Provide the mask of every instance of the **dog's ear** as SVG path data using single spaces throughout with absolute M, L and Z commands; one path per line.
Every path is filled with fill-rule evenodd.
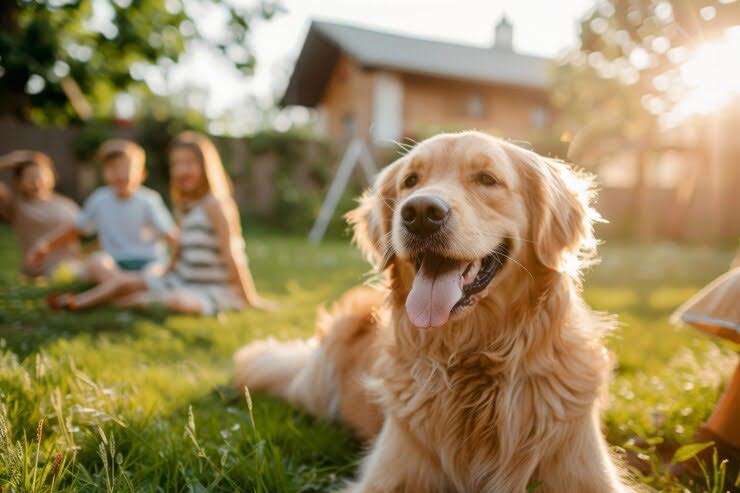
M 593 222 L 600 219 L 600 215 L 589 205 L 594 194 L 590 176 L 577 172 L 564 162 L 542 157 L 532 152 L 523 150 L 526 172 L 530 178 L 527 182 L 528 207 L 530 212 L 530 233 L 534 251 L 540 263 L 550 269 L 575 274 L 583 261 L 591 257 L 595 251 L 596 242 L 593 235 Z
M 346 214 L 347 221 L 354 228 L 353 240 L 373 266 L 378 270 L 383 270 L 389 265 L 394 255 L 391 244 L 390 235 L 393 211 L 396 199 L 396 182 L 398 170 L 405 158 L 401 158 L 383 169 L 377 177 L 373 186 L 363 194 L 359 201 L 359 206 Z

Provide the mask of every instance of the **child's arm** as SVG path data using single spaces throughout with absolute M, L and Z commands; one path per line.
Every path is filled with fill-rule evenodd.
M 88 199 L 83 207 L 78 214 L 74 224 L 64 224 L 56 228 L 42 237 L 31 247 L 26 256 L 26 260 L 27 264 L 33 267 L 37 267 L 41 265 L 50 253 L 56 249 L 73 242 L 78 241 L 81 236 L 94 232 L 96 228 L 95 213 L 97 205 L 100 201 L 100 195 L 95 191 Z
M 10 221 L 11 212 L 10 212 L 13 199 L 13 195 L 10 189 L 5 184 L 0 182 L 0 219 Z
M 50 253 L 64 245 L 68 244 L 79 239 L 82 233 L 75 224 L 66 224 L 57 228 L 41 238 L 28 250 L 26 257 L 26 261 L 29 266 L 37 267 L 43 263 Z
M 241 248 L 241 235 L 238 211 L 233 201 L 220 201 L 215 198 L 209 198 L 205 203 L 206 210 L 217 234 L 221 250 L 232 278 L 239 288 L 242 295 L 249 305 L 262 308 L 268 305 L 258 294 L 251 274 L 246 263 L 246 254 Z
M 153 193 L 150 200 L 150 220 L 152 224 L 166 242 L 170 248 L 173 261 L 179 249 L 179 231 L 169 211 L 158 193 Z
M 173 271 L 175 267 L 181 252 L 181 247 L 179 239 L 179 229 L 175 228 L 174 230 L 164 236 L 170 248 L 170 258 L 169 263 L 165 272 L 169 272 Z

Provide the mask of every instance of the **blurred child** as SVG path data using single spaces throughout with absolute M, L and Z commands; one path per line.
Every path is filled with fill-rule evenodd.
M 21 268 L 23 273 L 29 276 L 50 276 L 63 260 L 78 263 L 80 246 L 78 241 L 70 241 L 40 262 L 29 263 L 26 259 L 28 253 L 37 241 L 61 225 L 73 225 L 79 210 L 78 206 L 71 200 L 54 192 L 55 174 L 53 163 L 49 156 L 40 152 L 28 151 L 15 151 L 3 157 L 0 161 L 0 167 L 12 169 L 12 189 L 0 182 L 0 216 L 11 224 L 15 234 L 24 260 Z
M 74 224 L 62 226 L 46 237 L 39 240 L 29 253 L 27 261 L 30 265 L 41 265 L 51 253 L 71 242 L 76 242 L 81 235 L 97 233 L 105 254 L 101 252 L 94 257 L 94 264 L 90 266 L 90 279 L 99 282 L 118 270 L 135 271 L 160 266 L 160 273 L 166 260 L 165 240 L 174 246 L 176 242 L 176 229 L 171 216 L 158 193 L 141 185 L 146 176 L 144 150 L 133 142 L 117 139 L 104 142 L 98 153 L 103 169 L 103 176 L 106 186 L 97 189 L 86 201 Z
M 177 137 L 172 144 L 169 153 L 172 201 L 180 226 L 180 247 L 168 273 L 161 277 L 148 276 L 141 273 L 119 273 L 87 292 L 61 295 L 55 301 L 55 306 L 73 309 L 84 309 L 111 300 L 122 306 L 139 306 L 155 302 L 161 303 L 175 311 L 209 315 L 225 311 L 242 309 L 247 306 L 265 308 L 268 304 L 258 296 L 247 262 L 238 209 L 233 198 L 232 186 L 215 147 L 207 137 L 193 132 L 185 132 Z
M 734 343 L 734 348 L 740 348 L 740 249 L 729 271 L 712 282 L 676 310 L 672 317 L 672 323 L 683 323 Z M 737 477 L 740 482 L 740 363 L 738 363 L 731 378 L 708 420 L 697 431 L 694 437 L 695 442 L 713 442 L 720 460 L 727 459 L 727 476 L 731 485 Z M 677 463 L 672 468 L 672 472 L 679 476 L 685 474 L 699 475 L 701 472 L 694 459 L 687 463 Z M 707 464 L 712 464 L 713 447 L 698 453 L 696 458 Z

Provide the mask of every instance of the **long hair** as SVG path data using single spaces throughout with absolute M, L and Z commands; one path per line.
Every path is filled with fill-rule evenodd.
M 186 148 L 192 150 L 200 160 L 203 168 L 207 189 L 203 193 L 209 193 L 218 199 L 233 199 L 233 186 L 231 180 L 225 170 L 215 145 L 207 136 L 193 131 L 186 131 L 179 134 L 170 145 L 169 151 L 179 148 Z M 175 209 L 181 212 L 184 207 L 184 198 L 178 189 L 171 183 L 170 190 L 171 198 Z

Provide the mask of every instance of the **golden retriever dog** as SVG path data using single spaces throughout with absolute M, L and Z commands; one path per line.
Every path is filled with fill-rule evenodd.
M 364 287 L 348 291 L 329 313 L 320 314 L 318 336 L 308 341 L 280 342 L 269 340 L 249 344 L 235 354 L 237 385 L 278 395 L 316 415 L 342 421 L 370 444 L 356 481 L 347 486 L 347 492 L 485 492 L 508 493 L 526 491 L 528 485 L 539 484 L 538 493 L 602 493 L 627 491 L 600 429 L 600 410 L 610 371 L 610 360 L 601 339 L 613 322 L 589 309 L 580 296 L 579 271 L 595 250 L 591 224 L 599 216 L 590 208 L 590 182 L 563 164 L 479 132 L 439 135 L 424 141 L 380 173 L 375 184 L 348 217 L 354 228 L 355 241 L 375 266 L 381 281 L 379 289 Z

